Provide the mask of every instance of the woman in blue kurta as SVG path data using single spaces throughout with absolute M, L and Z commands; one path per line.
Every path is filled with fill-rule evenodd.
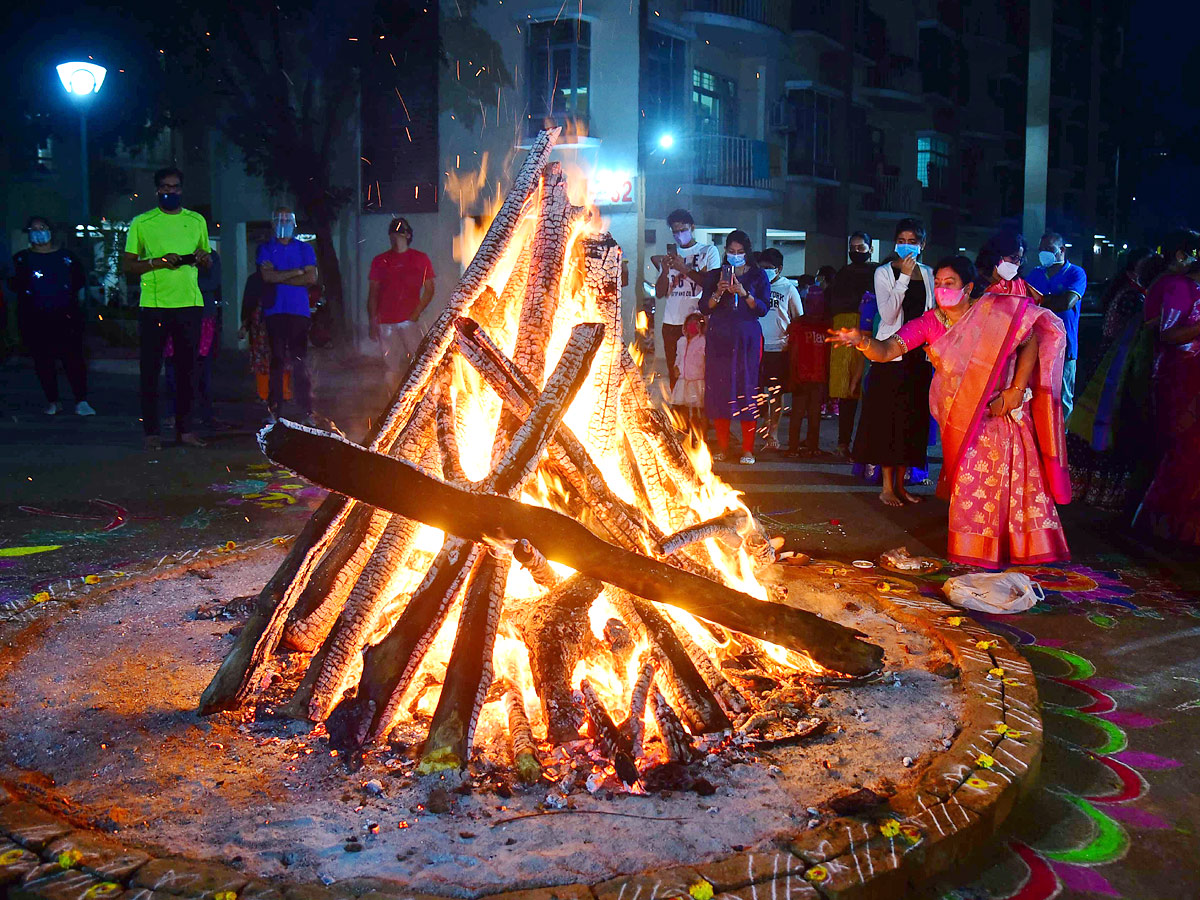
M 705 409 L 716 430 L 720 455 L 728 460 L 731 419 L 740 421 L 742 434 L 741 465 L 754 465 L 754 447 L 763 338 L 758 319 L 766 315 L 770 304 L 770 283 L 763 271 L 748 261 L 752 243 L 745 231 L 736 230 L 728 235 L 725 246 L 725 265 L 720 269 L 700 274 L 700 281 L 703 291 L 699 308 L 707 316 L 705 372 Z

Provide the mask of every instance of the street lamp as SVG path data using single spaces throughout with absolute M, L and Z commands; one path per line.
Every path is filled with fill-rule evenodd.
M 82 220 L 85 228 L 90 224 L 90 195 L 87 144 L 87 101 L 94 94 L 98 93 L 104 81 L 107 70 L 103 67 L 89 62 L 66 62 L 55 67 L 65 90 L 75 98 L 80 112 L 82 195 Z

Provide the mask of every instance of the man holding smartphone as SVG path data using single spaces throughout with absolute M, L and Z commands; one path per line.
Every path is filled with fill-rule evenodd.
M 139 321 L 141 406 L 146 450 L 160 449 L 158 388 L 164 345 L 169 337 L 173 343 L 176 380 L 175 425 L 179 443 L 199 447 L 205 445 L 192 431 L 193 370 L 199 341 L 204 302 L 198 283 L 198 269 L 211 265 L 208 226 L 202 215 L 182 207 L 182 172 L 174 167 L 157 170 L 154 175 L 158 208 L 138 215 L 130 223 L 122 260 L 125 274 L 140 276 L 140 298 Z
M 667 216 L 667 223 L 674 241 L 668 244 L 667 255 L 652 257 L 652 262 L 661 270 L 655 285 L 655 297 L 663 301 L 662 320 L 662 334 L 670 385 L 673 391 L 676 380 L 676 349 L 688 315 L 697 310 L 702 289 L 696 278 L 697 274 L 719 268 L 721 261 L 720 251 L 714 245 L 698 243 L 694 238 L 694 219 L 687 209 L 676 209 Z

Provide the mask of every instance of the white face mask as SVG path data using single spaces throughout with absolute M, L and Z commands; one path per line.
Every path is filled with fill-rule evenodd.
M 996 268 L 997 273 L 1004 281 L 1012 281 L 1017 275 L 1020 268 L 1018 264 L 1007 261 L 1001 261 Z

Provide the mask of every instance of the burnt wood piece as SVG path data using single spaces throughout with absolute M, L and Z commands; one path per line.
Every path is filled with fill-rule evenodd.
M 491 494 L 470 492 L 429 476 L 413 464 L 371 452 L 335 435 L 281 421 L 262 432 L 260 443 L 269 458 L 330 489 L 349 493 L 362 501 L 415 519 L 468 540 L 510 545 L 523 538 L 530 540 L 547 558 L 649 600 L 672 605 L 731 630 L 807 654 L 820 665 L 846 675 L 867 675 L 881 669 L 883 650 L 861 639 L 862 633 L 803 610 L 755 598 L 699 576 L 609 544 L 573 520 L 551 510 Z
M 607 458 L 616 449 L 619 438 L 619 393 L 623 376 L 620 360 L 623 346 L 620 287 L 622 249 L 608 232 L 578 241 L 583 257 L 584 290 L 580 294 L 586 299 L 591 299 L 606 329 L 604 342 L 598 354 L 593 371 L 592 405 L 587 427 L 587 442 L 599 458 Z
M 698 755 L 691 738 L 684 728 L 679 718 L 658 688 L 652 688 L 650 701 L 651 709 L 670 761 L 685 764 L 692 762 Z
M 536 751 L 536 744 L 521 694 L 515 686 L 508 684 L 504 696 L 508 727 L 514 766 L 520 781 L 527 784 L 534 784 L 542 778 L 543 770 Z
M 743 542 L 742 530 L 750 528 L 750 516 L 744 509 L 735 509 L 718 516 L 680 530 L 664 538 L 662 545 L 663 554 L 669 556 L 694 543 L 713 537 L 717 538 L 731 548 L 740 547 Z
M 508 555 L 501 561 L 490 556 L 478 566 L 462 608 L 447 673 L 417 770 L 425 773 L 465 767 L 480 707 L 492 677 L 492 654 L 510 561 Z M 546 447 L 581 386 L 588 378 L 590 367 L 603 336 L 604 326 L 598 323 L 575 324 L 556 365 L 534 407 L 520 425 L 496 467 L 482 483 L 481 490 L 514 496 L 519 494 L 536 469 Z
M 318 565 L 298 599 L 290 615 L 281 640 L 282 645 L 304 652 L 311 652 L 320 641 L 308 638 L 303 627 L 297 630 L 297 626 L 309 619 L 323 604 L 333 587 L 335 580 L 351 557 L 361 545 L 367 533 L 372 517 L 376 512 L 373 508 L 362 504 L 355 504 L 344 525 L 338 532 L 330 548 L 322 557 Z
M 629 714 L 626 719 L 619 727 L 622 734 L 630 741 L 631 753 L 635 759 L 641 757 L 645 730 L 645 713 L 656 670 L 653 660 L 644 657 L 631 693 Z
M 542 179 L 541 206 L 532 241 L 528 279 L 522 301 L 515 351 L 516 363 L 535 384 L 542 384 L 545 376 L 547 347 L 553 332 L 553 326 L 560 298 L 560 287 L 565 266 L 567 249 L 574 223 L 587 213 L 583 208 L 572 205 L 567 195 L 567 184 L 560 162 L 546 164 Z
M 450 390 L 443 390 L 438 398 L 436 412 L 436 428 L 437 444 L 441 455 L 442 477 L 448 481 L 470 486 L 470 481 L 463 470 L 457 442 L 454 401 Z
M 603 754 L 613 762 L 616 773 L 623 783 L 630 785 L 636 784 L 639 779 L 639 772 L 633 758 L 629 741 L 618 729 L 590 682 L 584 677 L 579 686 L 593 739 Z
M 257 673 L 274 652 L 290 612 L 321 559 L 343 527 L 356 502 L 344 496 L 329 495 L 309 519 L 281 564 L 260 594 L 254 612 L 237 637 L 235 644 L 203 693 L 197 709 L 203 716 L 236 707 L 250 697 Z M 539 181 L 561 129 L 553 128 L 539 133 L 499 211 L 435 325 L 422 342 L 404 383 L 395 393 L 388 412 L 377 425 L 369 445 L 371 450 L 387 452 L 422 398 L 454 336 L 453 323 L 480 294 L 487 277 L 508 249 L 529 199 Z
M 617 618 L 609 618 L 603 628 L 603 632 L 605 643 L 620 670 L 626 669 L 636 648 L 632 634 L 626 624 Z
M 489 553 L 484 555 L 471 577 L 461 609 L 456 636 L 439 698 L 416 771 L 421 774 L 465 768 L 478 717 L 493 676 L 493 653 L 511 559 Z
M 616 495 L 609 487 L 603 474 L 586 448 L 566 425 L 560 425 L 549 448 L 550 459 L 559 467 L 564 479 L 576 490 L 614 539 L 629 547 L 652 554 L 657 552 L 657 537 L 662 534 L 642 512 Z M 464 318 L 456 323 L 460 333 L 459 349 L 463 357 L 474 366 L 503 401 L 506 409 L 521 419 L 537 401 L 540 392 L 518 367 L 508 359 L 476 321 Z
M 284 629 L 281 643 L 303 652 L 311 652 L 324 643 L 351 597 L 365 576 L 369 584 L 377 579 L 366 569 L 384 562 L 375 551 L 392 517 L 387 511 L 368 510 L 368 525 L 355 549 L 336 570 L 331 580 L 322 583 L 315 575 L 305 588 Z M 424 458 L 433 441 L 435 396 L 427 396 L 418 406 L 397 439 L 392 455 L 414 461 L 421 460 L 423 468 L 432 472 Z M 449 366 L 442 366 L 435 381 L 437 392 L 443 391 L 449 382 Z M 309 598 L 316 591 L 320 591 L 319 602 L 308 612 Z M 350 514 L 353 519 L 360 510 L 354 508 Z M 393 548 L 394 552 L 405 553 L 404 549 Z
M 663 669 L 663 681 L 694 734 L 704 734 L 726 731 L 731 728 L 732 724 L 709 686 L 700 674 L 670 621 L 649 602 L 615 590 L 611 596 L 622 619 L 635 627 L 640 624 Z
M 518 540 L 513 549 L 513 558 L 530 573 L 536 583 L 548 589 L 553 588 L 563 580 L 545 558 L 527 539 Z
M 604 586 L 598 580 L 577 574 L 566 579 L 530 608 L 517 623 L 528 649 L 534 685 L 546 715 L 548 741 L 557 744 L 578 740 L 583 715 L 574 702 L 571 680 L 573 669 L 587 651 L 590 635 L 588 611 Z
M 341 699 L 328 718 L 340 722 L 339 730 L 354 741 L 353 746 L 339 749 L 355 749 L 369 739 L 382 740 L 390 731 L 401 712 L 400 700 L 442 624 L 455 596 L 478 558 L 480 548 L 469 541 L 448 535 L 425 576 L 387 636 L 365 652 L 362 673 L 356 695 Z

